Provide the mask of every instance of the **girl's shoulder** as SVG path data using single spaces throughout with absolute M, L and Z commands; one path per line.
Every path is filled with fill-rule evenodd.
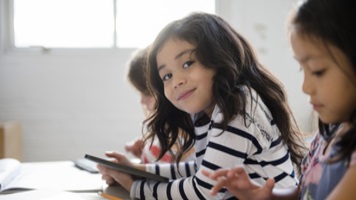
M 266 118 L 271 121 L 272 120 L 272 116 L 269 110 L 257 93 L 253 88 L 250 88 L 246 86 L 239 86 L 239 88 L 245 100 L 245 115 L 243 116 L 236 115 L 236 116 L 232 121 L 236 120 L 241 121 L 241 119 L 236 119 L 238 118 L 242 118 L 246 119 L 246 117 L 248 121 L 254 121 L 254 118 Z M 215 105 L 215 106 L 212 113 L 210 121 L 213 121 L 218 123 L 222 120 L 223 116 L 221 109 L 218 105 Z M 199 121 L 203 118 L 202 113 L 197 113 L 192 116 L 193 121 L 195 122 Z M 207 123 L 206 119 L 204 123 Z M 258 116 L 261 115 L 263 116 Z
M 315 133 L 315 134 L 311 142 L 310 143 L 309 151 L 312 151 L 316 149 L 321 145 L 326 144 L 326 140 L 324 138 L 321 134 L 319 130 Z
M 252 116 L 259 115 L 263 115 L 261 116 L 266 117 L 270 120 L 272 120 L 272 116 L 268 108 L 258 93 L 252 88 L 250 88 L 246 86 L 241 86 L 240 89 L 243 93 L 246 101 L 245 110 L 247 114 Z
M 268 108 L 265 104 L 262 99 L 254 89 L 243 86 L 239 88 L 245 95 L 245 107 L 243 115 L 236 115 L 228 124 L 229 127 L 232 127 L 242 131 L 259 141 L 261 146 L 268 148 L 272 142 L 276 141 L 281 135 L 278 128 L 274 122 L 273 116 Z M 216 109 L 217 112 L 214 118 L 214 109 L 212 121 L 216 122 L 222 118 L 222 113 L 218 113 L 219 108 Z

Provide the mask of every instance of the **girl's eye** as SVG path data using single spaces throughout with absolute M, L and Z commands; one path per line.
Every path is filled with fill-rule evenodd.
M 188 61 L 183 64 L 183 68 L 187 68 L 191 66 L 194 62 L 195 61 Z
M 162 79 L 164 81 L 165 81 L 171 78 L 172 76 L 172 74 L 167 74 L 163 76 Z
M 318 77 L 322 76 L 325 72 L 327 70 L 323 69 L 321 70 L 313 71 L 312 74 Z

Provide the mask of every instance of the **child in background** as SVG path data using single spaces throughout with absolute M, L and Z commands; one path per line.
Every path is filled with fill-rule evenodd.
M 302 2 L 293 16 L 290 27 L 290 41 L 296 59 L 300 64 L 304 74 L 303 91 L 309 95 L 312 106 L 319 115 L 319 130 L 311 144 L 309 153 L 303 161 L 302 166 L 302 174 L 299 186 L 287 190 L 272 190 L 275 181 L 271 179 L 263 186 L 255 183 L 250 180 L 243 166 L 235 167 L 230 170 L 226 169 L 218 170 L 213 173 L 205 172 L 203 173 L 218 182 L 212 190 L 212 194 L 218 194 L 220 190 L 227 188 L 232 193 L 241 200 L 246 199 L 256 200 L 263 199 L 305 199 L 320 200 L 329 199 L 344 200 L 355 199 L 356 195 L 355 187 L 356 183 L 356 38 L 356 4 L 349 0 L 308 0 Z
M 128 65 L 128 70 L 127 77 L 129 82 L 139 91 L 140 95 L 140 101 L 145 117 L 148 118 L 154 112 L 155 108 L 155 99 L 150 93 L 148 89 L 147 84 L 145 73 L 145 68 L 147 63 L 147 59 L 149 48 L 150 47 L 146 47 L 135 52 Z M 145 133 L 142 138 L 136 139 L 130 142 L 125 145 L 125 150 L 131 153 L 135 156 L 141 160 L 141 163 L 170 163 L 175 162 L 175 152 L 180 148 L 178 143 L 176 144 L 166 153 L 158 160 L 161 150 L 158 140 L 145 137 Z M 182 160 L 186 161 L 193 160 L 195 157 L 193 148 L 183 156 Z
M 285 93 L 281 84 L 268 70 L 259 63 L 250 44 L 223 19 L 215 15 L 204 13 L 194 13 L 184 18 L 170 23 L 159 33 L 150 50 L 148 68 L 148 78 L 150 87 L 157 101 L 157 107 L 154 114 L 146 121 L 149 133 L 153 136 L 158 138 L 162 148 L 161 156 L 171 147 L 180 135 L 179 129 L 185 130 L 182 135 L 183 145 L 179 153 L 185 152 L 194 145 L 196 156 L 196 163 L 158 164 L 134 165 L 122 154 L 108 151 L 105 155 L 120 163 L 137 167 L 150 172 L 171 178 L 170 183 L 142 180 L 134 180 L 131 176 L 111 169 L 101 165 L 98 166 L 103 179 L 109 184 L 117 182 L 129 191 L 132 198 L 151 199 L 213 199 L 210 190 L 217 182 L 201 174 L 202 170 L 213 170 L 241 165 L 245 166 L 253 180 L 262 184 L 270 177 L 276 179 L 278 187 L 291 187 L 296 185 L 297 181 L 292 163 L 299 164 L 303 156 L 301 139 L 288 106 Z M 233 196 L 226 190 L 221 190 L 217 197 L 219 199 L 228 199 Z

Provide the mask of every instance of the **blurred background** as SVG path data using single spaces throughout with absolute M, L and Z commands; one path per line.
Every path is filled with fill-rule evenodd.
M 20 142 L 10 142 L 0 137 L 4 146 L 8 148 L 15 147 L 20 149 L 20 160 L 26 162 L 76 159 L 82 157 L 87 153 L 102 155 L 108 150 L 124 151 L 124 144 L 132 139 L 141 135 L 141 123 L 144 118 L 139 100 L 139 94 L 125 79 L 128 60 L 137 49 L 145 47 L 153 41 L 156 35 L 168 22 L 185 16 L 193 11 L 202 11 L 216 14 L 227 20 L 236 30 L 244 35 L 253 45 L 262 63 L 266 66 L 282 81 L 288 94 L 289 101 L 300 129 L 306 133 L 312 133 L 315 129 L 315 118 L 309 105 L 307 97 L 301 90 L 302 75 L 289 47 L 287 31 L 287 17 L 296 0 L 152 0 L 148 1 L 142 0 L 0 0 L 0 122 L 18 122 L 21 128 Z

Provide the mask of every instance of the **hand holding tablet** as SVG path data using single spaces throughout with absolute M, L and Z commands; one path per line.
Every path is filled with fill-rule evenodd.
M 103 158 L 98 157 L 86 154 L 85 157 L 85 158 L 97 163 L 100 164 L 104 165 L 110 168 L 115 169 L 120 171 L 134 176 L 137 177 L 150 180 L 154 180 L 163 182 L 167 182 L 170 180 L 167 178 L 162 176 L 137 169 L 130 166 L 124 165 L 117 163 L 112 162 Z

